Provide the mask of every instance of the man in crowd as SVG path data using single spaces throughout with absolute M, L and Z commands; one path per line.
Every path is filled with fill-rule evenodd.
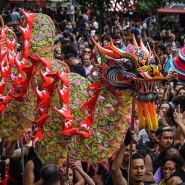
M 166 73 L 170 70 L 171 66 L 171 62 L 173 59 L 172 50 L 173 52 L 172 47 L 171 45 L 167 45 L 166 47 L 166 51 L 165 60 L 163 68 L 164 68 L 164 72 Z
M 87 54 L 84 54 L 83 57 L 83 61 L 84 67 L 86 74 L 86 76 L 90 75 L 90 73 L 91 75 L 94 70 L 93 65 L 91 63 L 91 59 L 92 61 L 91 55 Z
M 125 185 L 127 184 L 127 180 L 123 177 L 120 167 L 121 167 L 124 156 L 124 154 L 128 145 L 129 145 L 132 139 L 131 133 L 134 134 L 128 130 L 123 144 L 120 148 L 116 154 L 115 159 L 114 157 L 113 163 L 111 168 L 112 172 L 112 178 L 114 185 Z M 134 153 L 132 156 L 131 169 L 130 176 L 131 184 L 134 185 L 144 185 L 143 180 L 143 179 L 145 175 L 145 164 L 144 159 L 140 154 Z
M 53 164 L 49 163 L 47 163 L 43 165 L 40 171 L 41 177 L 41 181 L 42 183 L 40 184 L 45 185 L 61 185 L 61 175 L 57 166 Z
M 159 162 L 158 160 L 161 153 L 165 148 L 171 146 L 173 142 L 173 132 L 172 128 L 163 126 L 162 126 L 158 128 L 156 132 L 156 140 L 158 143 L 159 144 L 158 147 L 147 155 L 146 154 L 145 161 L 146 167 L 146 171 L 149 172 L 155 173 L 155 172 L 159 166 Z
M 65 60 L 68 65 L 69 65 L 71 72 L 77 73 L 84 77 L 86 77 L 86 73 L 84 68 L 82 64 L 77 60 L 73 54 L 70 53 L 66 55 Z

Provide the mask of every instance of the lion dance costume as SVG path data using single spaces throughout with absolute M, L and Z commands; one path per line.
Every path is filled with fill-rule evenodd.
M 99 76 L 93 77 L 94 82 L 90 83 L 87 79 L 75 73 L 71 73 L 66 63 L 53 59 L 53 47 L 55 35 L 55 29 L 53 21 L 46 15 L 38 13 L 28 13 L 22 10 L 25 19 L 19 26 L 23 41 L 22 51 L 17 53 L 13 50 L 16 46 L 16 37 L 14 33 L 6 27 L 2 27 L 0 31 L 0 50 L 1 54 L 0 67 L 1 80 L 0 85 L 0 110 L 1 116 L 0 133 L 2 138 L 12 141 L 22 136 L 25 128 L 32 124 L 37 125 L 37 131 L 33 141 L 35 151 L 37 155 L 43 163 L 50 162 L 60 165 L 66 161 L 67 153 L 73 158 L 93 164 L 100 163 L 108 170 L 108 159 L 112 157 L 119 148 L 130 120 L 131 109 L 132 93 L 136 91 L 136 100 L 137 110 L 140 126 L 147 127 L 150 129 L 157 128 L 157 120 L 154 101 L 156 94 L 156 88 L 163 78 L 160 73 L 157 66 L 149 65 L 150 53 L 140 40 L 140 46 L 135 42 L 127 47 L 127 54 L 114 46 L 111 41 L 110 50 L 103 48 L 92 39 L 94 45 L 98 48 L 101 59 L 101 63 L 93 64 Z

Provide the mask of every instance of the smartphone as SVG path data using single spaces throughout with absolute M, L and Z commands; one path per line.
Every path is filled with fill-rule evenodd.
M 5 180 L 6 174 L 6 162 L 4 161 L 0 161 L 0 178 L 1 180 Z

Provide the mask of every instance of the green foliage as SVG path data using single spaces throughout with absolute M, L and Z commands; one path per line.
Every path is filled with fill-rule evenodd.
M 150 12 L 154 13 L 156 12 L 158 8 L 164 7 L 166 4 L 166 0 L 150 0 L 152 1 L 144 0 L 137 0 L 139 1 L 135 3 L 136 9 L 138 12 L 143 13 Z
M 141 13 L 151 12 L 155 13 L 157 10 L 158 9 L 165 6 L 167 2 L 168 3 L 173 2 L 178 2 L 185 3 L 185 0 L 132 0 L 134 3 L 134 7 L 136 7 L 136 11 L 140 12 Z M 98 10 L 99 12 L 103 14 L 106 12 L 108 12 L 111 6 L 111 0 L 73 0 L 75 3 L 87 8 L 94 10 Z M 130 0 L 116 0 L 116 3 L 120 3 L 121 1 L 123 9 L 127 11 L 131 9 L 130 2 Z M 61 5 L 70 0 L 60 0 L 57 5 Z M 45 0 L 47 3 L 48 4 L 52 3 L 52 0 Z M 4 0 L 2 1 L 6 1 L 8 0 Z
M 156 12 L 158 8 L 164 7 L 167 4 L 165 3 L 176 2 L 180 2 L 185 3 L 185 0 L 134 0 L 134 6 L 135 6 L 137 11 L 144 14 L 144 13 L 149 12 Z M 111 3 L 110 4 L 111 0 L 75 0 L 76 3 L 82 6 L 92 9 L 98 10 L 102 13 L 108 11 L 110 7 Z M 125 10 L 127 10 L 131 9 L 129 2 L 131 2 L 128 0 L 117 0 L 117 4 L 118 3 L 122 2 L 122 5 Z
M 103 12 L 108 11 L 108 10 L 110 7 L 110 0 L 75 0 L 76 3 L 85 7 L 88 8 L 95 10 L 98 10 Z

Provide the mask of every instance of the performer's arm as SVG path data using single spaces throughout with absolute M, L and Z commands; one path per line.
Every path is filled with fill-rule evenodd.
M 5 151 L 5 155 L 7 158 L 16 159 L 20 159 L 21 157 L 21 149 L 15 149 L 16 147 L 17 142 L 15 139 L 13 142 L 12 140 L 10 147 L 6 148 Z M 27 155 L 29 150 L 29 147 L 28 146 L 24 146 L 23 149 L 24 155 Z
M 70 167 L 71 165 L 71 169 L 72 168 L 76 171 L 78 171 L 88 185 L 95 185 L 95 184 L 91 178 L 84 172 L 82 168 L 78 166 L 76 162 L 72 163 L 71 163 Z
M 26 163 L 24 171 L 25 185 L 42 185 L 42 181 L 41 178 L 38 182 L 34 183 L 35 178 L 34 171 L 34 164 L 32 160 L 30 160 Z
M 126 179 L 123 177 L 120 169 L 123 159 L 126 148 L 131 142 L 131 140 L 132 140 L 135 133 L 129 129 L 126 134 L 125 139 L 123 144 L 120 148 L 116 154 L 116 155 L 113 161 L 111 169 L 112 173 L 112 178 L 114 185 L 126 185 L 127 183 Z
M 126 180 L 125 179 L 122 175 L 120 168 L 123 160 L 123 158 L 126 148 L 125 144 L 123 144 L 120 148 L 116 154 L 116 155 L 113 161 L 111 169 L 112 173 L 112 178 L 114 185 L 123 185 L 127 184 Z
M 74 170 L 74 174 L 77 182 L 76 181 L 75 185 L 84 185 L 85 182 L 81 174 L 76 170 Z M 82 170 L 81 162 L 82 161 L 76 161 L 76 162 L 80 169 L 81 168 Z
M 9 147 L 5 149 L 5 157 L 10 158 L 11 158 L 14 153 L 16 147 L 17 141 L 18 140 L 13 140 L 15 141 L 12 141 L 10 146 Z

